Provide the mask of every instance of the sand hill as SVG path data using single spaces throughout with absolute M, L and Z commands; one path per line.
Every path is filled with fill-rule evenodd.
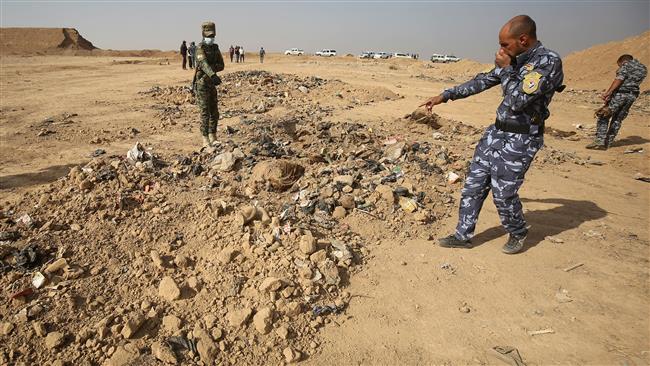
M 76 29 L 72 28 L 0 28 L 0 39 L 3 54 L 22 54 L 45 53 L 60 53 L 64 51 L 69 51 L 84 50 L 89 51 L 97 49 L 91 42 L 82 37 Z
M 569 54 L 564 60 L 564 69 L 568 86 L 573 88 L 582 89 L 606 89 L 615 75 L 617 58 L 623 54 L 630 54 L 647 66 L 650 66 L 650 31 L 647 31 L 642 34 L 619 41 L 611 42 L 594 46 L 587 49 Z M 650 78 L 646 78 L 641 87 L 641 91 L 650 89 Z

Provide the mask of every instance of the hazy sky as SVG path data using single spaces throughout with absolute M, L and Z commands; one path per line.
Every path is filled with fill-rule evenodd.
M 74 27 L 97 47 L 107 49 L 177 49 L 182 39 L 200 41 L 200 23 L 212 19 L 217 25 L 217 41 L 224 50 L 231 44 L 240 44 L 248 51 L 257 51 L 261 45 L 269 51 L 278 51 L 297 46 L 310 53 L 322 48 L 334 48 L 341 54 L 367 50 L 393 52 L 415 52 L 427 58 L 433 53 L 446 53 L 487 62 L 492 60 L 497 47 L 497 34 L 501 25 L 514 15 L 527 13 L 537 21 L 539 39 L 547 46 L 563 55 L 597 44 L 636 35 L 650 28 L 650 0 L 629 1 L 356 1 L 78 1 L 21 1 L 1 0 L 1 27 Z

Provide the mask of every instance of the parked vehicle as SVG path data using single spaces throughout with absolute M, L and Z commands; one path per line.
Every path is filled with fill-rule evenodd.
M 435 63 L 439 63 L 437 62 L 444 63 L 457 62 L 461 59 L 457 57 L 452 55 L 447 55 L 433 54 L 431 57 L 431 61 Z
M 392 54 L 392 57 L 399 58 L 412 58 L 412 56 L 406 53 L 398 53 L 400 52 Z
M 296 48 L 292 48 L 290 49 L 285 51 L 284 54 L 287 55 L 303 55 L 304 53 L 305 52 L 301 49 Z
M 320 51 L 316 52 L 315 56 L 331 57 L 336 56 L 336 50 L 332 49 L 323 49 Z
M 391 57 L 392 56 L 388 53 L 384 52 L 378 52 L 374 54 L 373 58 L 376 59 L 387 59 Z
M 375 53 L 370 51 L 363 51 L 359 56 L 360 59 L 371 59 L 373 58 Z

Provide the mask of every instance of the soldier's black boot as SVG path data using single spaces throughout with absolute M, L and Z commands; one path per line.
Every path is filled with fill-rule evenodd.
M 607 145 L 603 143 L 595 142 L 592 143 L 586 146 L 586 149 L 597 150 L 607 150 Z
M 514 254 L 518 253 L 523 249 L 525 240 L 527 236 L 527 232 L 520 235 L 515 235 L 511 234 L 507 243 L 503 246 L 502 251 L 507 254 Z
M 467 249 L 472 248 L 471 241 L 469 240 L 463 240 L 459 239 L 454 235 L 453 234 L 447 237 L 438 239 L 439 244 L 441 247 L 452 248 L 465 248 Z

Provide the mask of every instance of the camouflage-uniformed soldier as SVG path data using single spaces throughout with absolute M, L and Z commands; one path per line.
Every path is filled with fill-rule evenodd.
M 218 46 L 214 41 L 216 33 L 214 22 L 206 22 L 202 24 L 202 32 L 203 40 L 198 46 L 196 50 L 196 69 L 193 84 L 196 98 L 196 102 L 199 107 L 201 122 L 201 133 L 203 137 L 203 146 L 209 146 L 216 143 L 216 133 L 219 116 L 217 101 L 217 92 L 216 88 L 221 82 L 220 78 L 217 76 L 217 72 L 224 70 L 224 62 Z
M 495 123 L 489 126 L 477 145 L 461 195 L 459 218 L 455 234 L 438 240 L 442 247 L 471 248 L 471 241 L 483 202 L 491 189 L 501 222 L 511 236 L 503 248 L 504 253 L 513 254 L 521 251 L 528 231 L 521 204 L 517 193 L 524 180 L 525 175 L 536 153 L 543 145 L 544 122 L 549 116 L 548 106 L 555 92 L 564 89 L 562 63 L 558 54 L 545 48 L 537 39 L 535 22 L 524 14 L 512 19 L 503 26 L 499 34 L 500 48 L 495 57 L 496 67 L 489 72 L 480 74 L 470 81 L 446 90 L 441 94 L 428 100 L 423 104 L 429 111 L 434 105 L 474 95 L 497 85 L 501 85 L 504 98 L 497 110 Z
M 585 148 L 592 149 L 605 150 L 611 145 L 619 131 L 623 121 L 627 116 L 630 108 L 639 95 L 639 87 L 641 83 L 645 78 L 647 74 L 647 68 L 637 60 L 630 55 L 626 54 L 619 57 L 617 63 L 619 67 L 616 73 L 616 76 L 610 87 L 602 97 L 606 104 L 596 112 L 597 122 L 597 130 L 595 140 Z

